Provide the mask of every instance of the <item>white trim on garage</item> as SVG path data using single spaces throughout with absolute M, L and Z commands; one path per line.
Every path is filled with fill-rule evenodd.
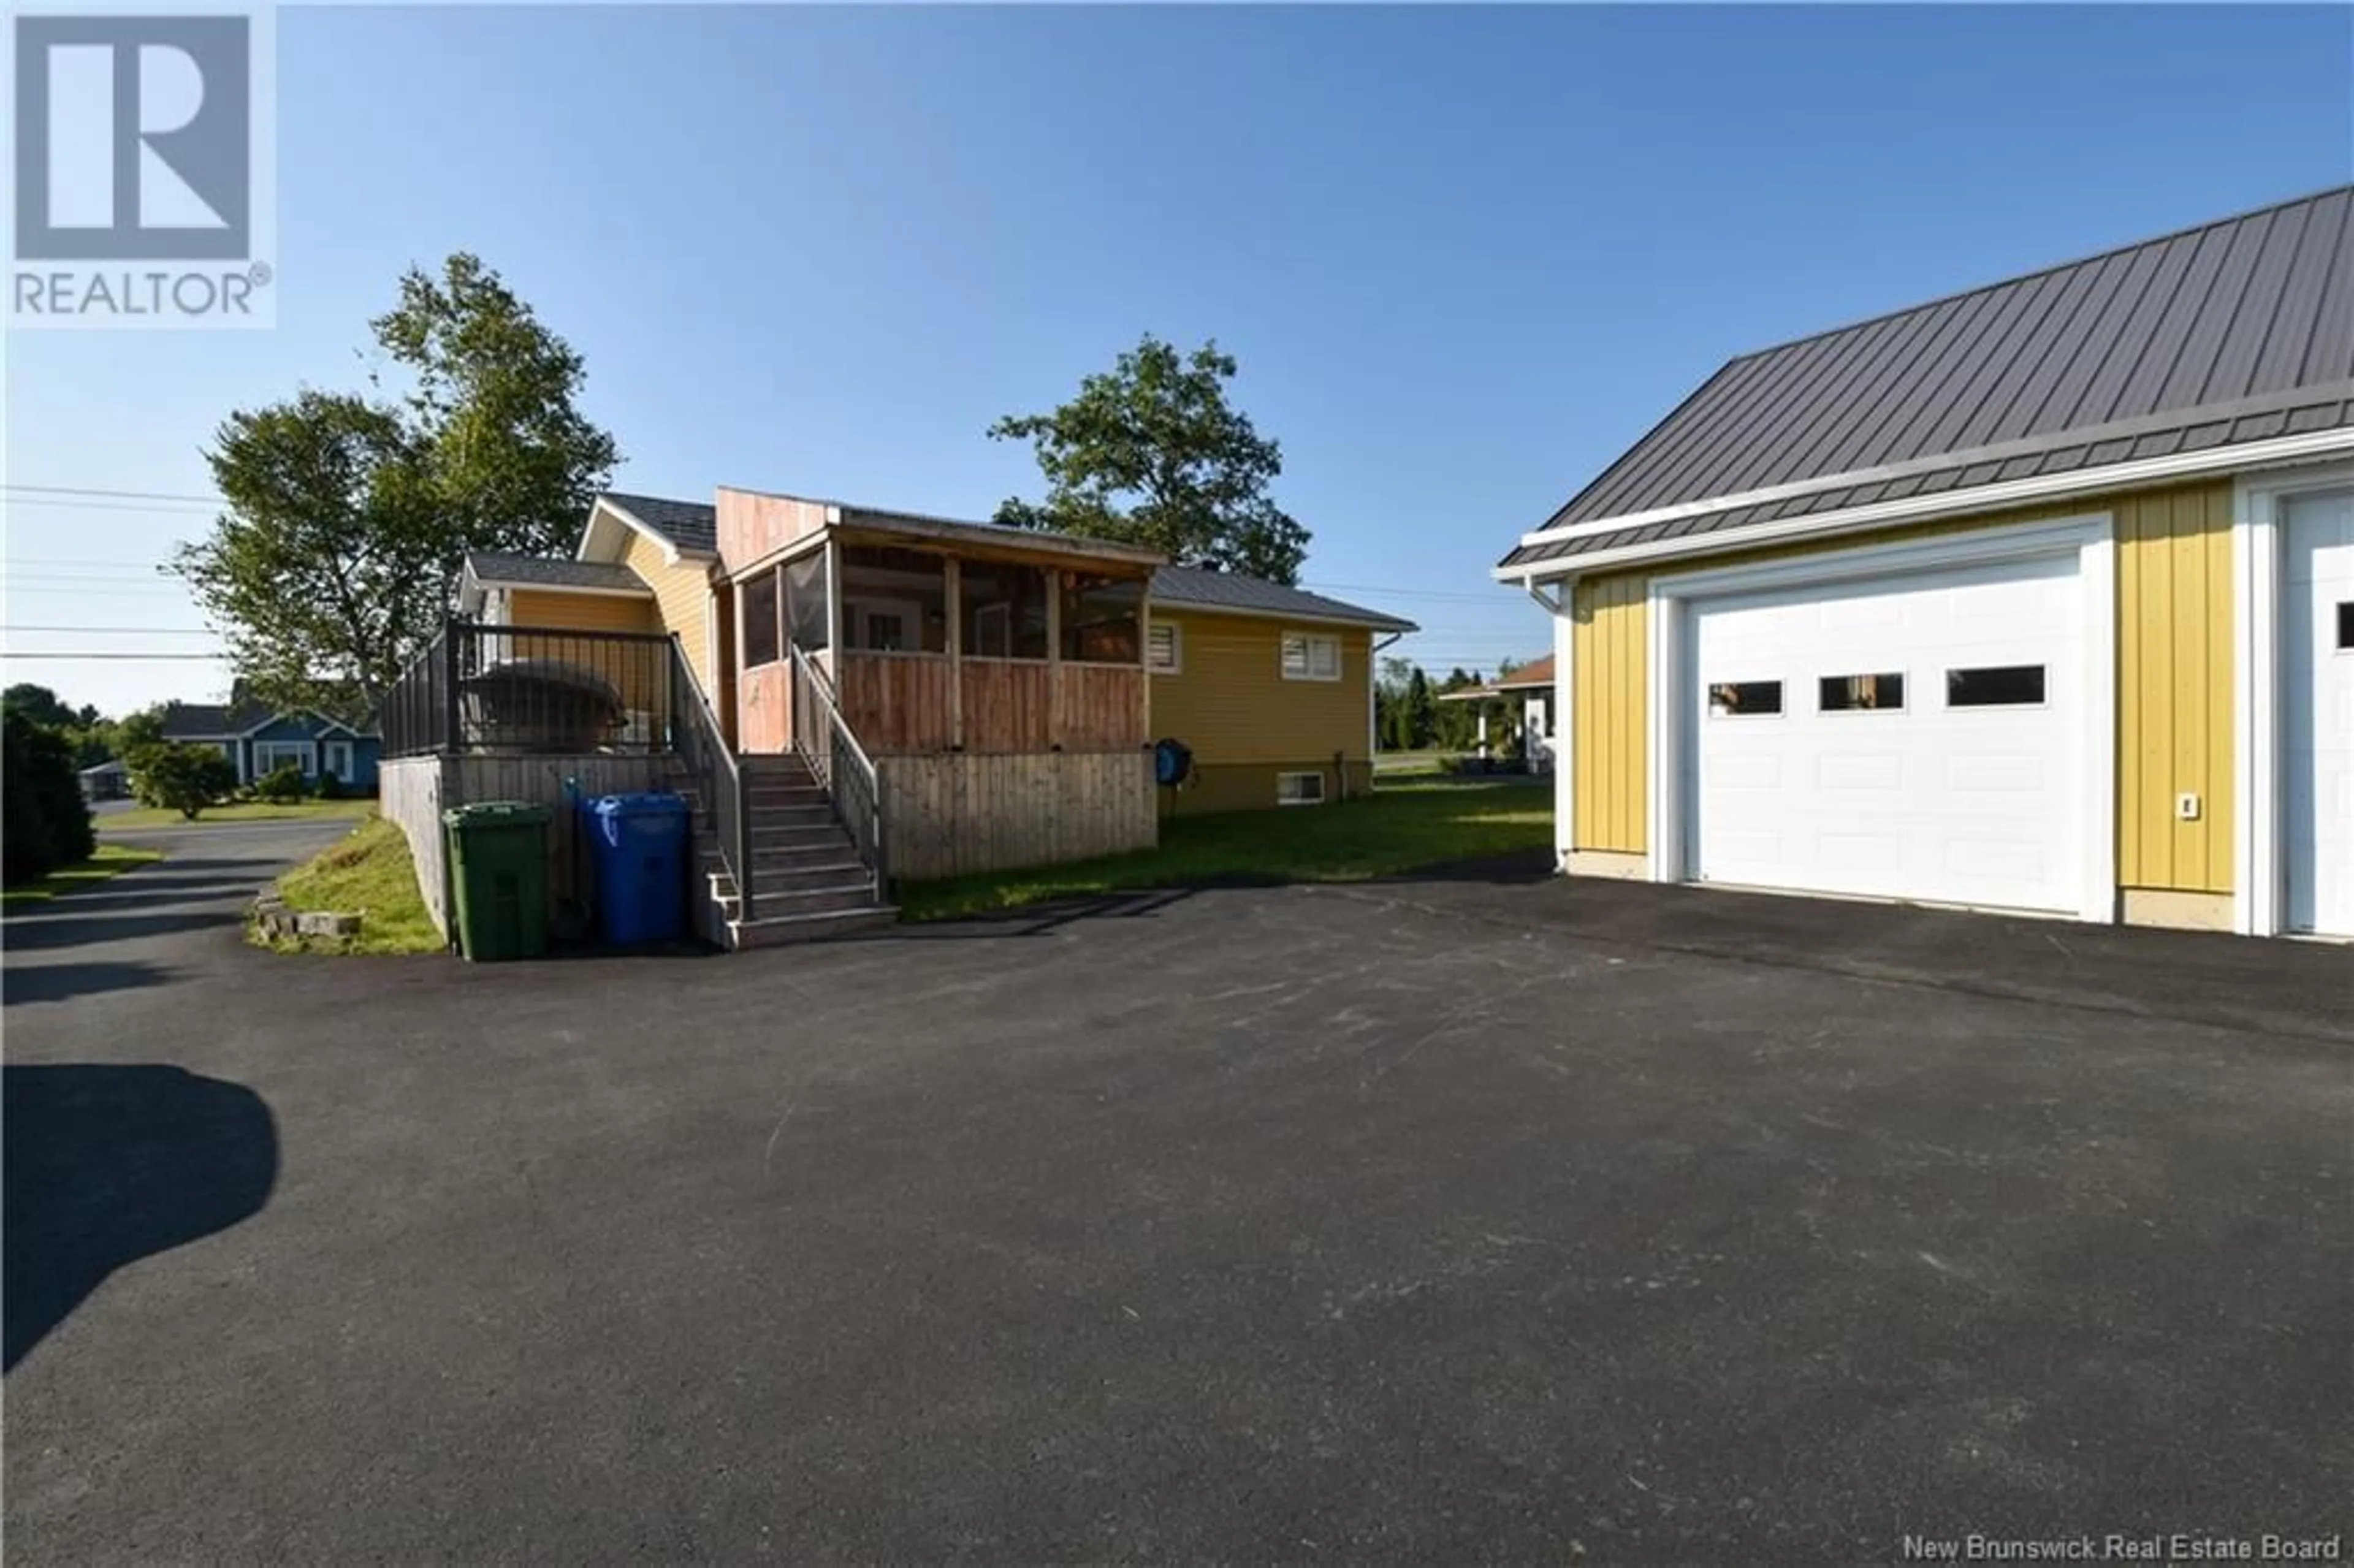
M 2285 875 L 2280 822 L 2279 620 L 2282 520 L 2289 499 L 2354 487 L 2354 463 L 2338 463 L 2243 476 L 2234 485 L 2232 538 L 2235 605 L 2234 781 L 2237 810 L 2233 853 L 2233 929 L 2243 935 L 2273 936 L 2282 933 Z
M 2116 918 L 2115 797 L 2116 653 L 2114 527 L 2106 512 L 2035 524 L 1993 528 L 1759 563 L 1652 577 L 1647 607 L 1648 869 L 1651 881 L 1684 882 L 1691 862 L 1686 822 L 1692 773 L 1688 766 L 1687 635 L 1693 602 L 1739 594 L 2049 556 L 2075 555 L 2084 615 L 2085 734 L 2080 761 L 2085 804 L 2078 918 L 2105 924 Z M 1556 800 L 1567 800 L 1568 787 L 1558 780 L 1573 768 L 1557 760 Z

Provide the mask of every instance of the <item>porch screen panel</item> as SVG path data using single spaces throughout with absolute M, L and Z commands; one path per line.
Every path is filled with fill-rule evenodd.
M 843 553 L 843 637 L 845 649 L 856 652 L 947 653 L 947 592 L 944 557 L 926 552 L 892 547 L 849 546 Z
M 786 614 L 791 645 L 809 652 L 822 651 L 829 646 L 830 570 L 826 552 L 822 550 L 784 566 Z
M 1141 578 L 1066 573 L 1060 609 L 1061 657 L 1069 662 L 1137 665 L 1141 661 L 1141 624 L 1144 584 Z
M 961 650 L 967 657 L 1045 660 L 1047 656 L 1047 609 L 1045 573 L 1040 568 L 1025 565 L 967 560 L 960 567 Z
M 764 573 L 746 583 L 743 595 L 744 617 L 743 640 L 745 666 L 751 667 L 778 662 L 782 657 L 779 635 L 779 582 L 776 573 Z

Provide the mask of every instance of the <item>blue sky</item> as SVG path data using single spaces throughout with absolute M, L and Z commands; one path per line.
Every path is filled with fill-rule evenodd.
M 2354 164 L 2354 14 L 2344 8 L 698 8 L 281 10 L 279 327 L 271 333 L 14 334 L 7 344 L 6 482 L 185 495 L 209 490 L 199 450 L 228 409 L 360 378 L 366 318 L 387 303 L 399 269 L 463 247 L 483 254 L 586 354 L 588 407 L 623 446 L 622 488 L 699 498 L 721 482 L 976 517 L 1037 482 L 1027 450 L 982 437 L 995 415 L 1048 408 L 1147 329 L 1187 345 L 1213 335 L 1243 364 L 1233 395 L 1286 453 L 1278 499 L 1315 533 L 1306 581 L 1422 622 L 1411 651 L 1438 668 L 1542 651 L 1541 613 L 1485 577 L 1492 561 L 1731 355 L 2348 179 Z M 194 607 L 146 567 L 205 525 L 199 508 L 61 505 L 9 493 L 8 649 L 202 652 Z M 110 709 L 223 690 L 217 663 L 12 661 L 9 673 Z M 142 629 L 88 636 L 17 630 L 51 625 Z

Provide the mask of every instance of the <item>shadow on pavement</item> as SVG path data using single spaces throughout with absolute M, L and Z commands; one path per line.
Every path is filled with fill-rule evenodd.
M 10 951 L 48 950 L 220 927 L 236 927 L 243 919 L 243 911 L 233 906 L 150 914 L 75 914 L 72 895 L 57 902 L 60 907 L 38 916 L 16 916 L 5 923 L 5 944 Z
M 94 961 L 11 968 L 0 982 L 0 1001 L 10 1007 L 22 1003 L 59 1001 L 111 991 L 143 988 L 164 983 L 171 977 L 168 970 L 148 963 Z
M 5 1367 L 12 1368 L 117 1267 L 228 1228 L 260 1211 L 272 1190 L 279 1166 L 275 1121 L 262 1099 L 244 1086 L 166 1066 L 13 1065 L 0 1069 L 0 1133 L 5 1133 Z

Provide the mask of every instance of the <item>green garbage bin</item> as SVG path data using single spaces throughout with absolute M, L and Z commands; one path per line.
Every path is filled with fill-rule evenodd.
M 472 961 L 496 961 L 540 957 L 547 952 L 550 904 L 549 880 L 551 807 L 525 801 L 492 801 L 461 806 L 444 812 L 459 942 L 463 957 Z

